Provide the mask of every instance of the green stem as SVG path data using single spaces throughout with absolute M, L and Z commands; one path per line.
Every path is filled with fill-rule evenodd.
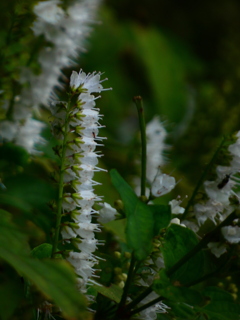
M 138 113 L 139 123 L 141 135 L 141 182 L 141 196 L 145 196 L 146 184 L 146 170 L 147 154 L 147 150 L 146 133 L 146 129 L 144 113 L 142 98 L 141 96 L 135 96 L 133 99 L 136 105 Z
M 135 258 L 133 253 L 132 255 L 129 270 L 127 279 L 125 284 L 124 289 L 118 309 L 120 310 L 124 305 L 126 301 L 128 292 L 130 287 L 134 272 L 134 268 L 136 259 Z
M 237 216 L 236 211 L 234 211 L 220 224 L 213 230 L 210 233 L 206 234 L 198 244 L 184 256 L 174 265 L 169 269 L 166 272 L 166 273 L 169 277 L 196 254 L 208 244 L 213 238 L 221 229 L 222 227 L 230 224 Z
M 60 170 L 59 181 L 58 200 L 57 203 L 56 224 L 54 237 L 53 242 L 52 254 L 51 257 L 54 258 L 55 252 L 56 254 L 58 244 L 61 225 L 62 213 L 63 192 L 64 186 L 64 176 L 65 168 L 66 154 L 69 124 L 69 111 L 71 107 L 71 99 L 70 97 L 67 106 L 66 116 L 65 123 L 63 131 L 63 138 L 61 154 L 60 160 L 61 160 Z
M 219 152 L 223 146 L 223 145 L 225 141 L 225 137 L 224 137 L 221 142 L 219 146 L 213 156 L 211 160 L 206 167 L 194 190 L 190 199 L 189 200 L 184 213 L 183 214 L 181 218 L 182 218 L 183 221 L 186 217 L 190 208 L 193 204 L 193 202 L 197 194 L 205 179 L 208 172 L 214 163 L 217 156 Z
M 129 313 L 130 318 L 131 316 L 140 312 L 143 310 L 144 310 L 161 301 L 165 298 L 162 297 L 157 297 L 157 298 L 142 306 L 136 309 L 135 309 Z
M 125 311 L 129 311 L 130 310 L 136 305 L 143 300 L 146 296 L 150 294 L 153 290 L 151 287 L 149 287 L 145 290 L 135 299 L 125 307 Z

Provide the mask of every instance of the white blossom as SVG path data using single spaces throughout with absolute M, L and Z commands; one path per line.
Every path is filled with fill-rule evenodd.
M 111 221 L 114 220 L 117 213 L 117 210 L 107 203 L 105 201 L 103 204 L 103 208 L 99 210 L 99 214 L 98 221 L 101 223 L 106 223 Z
M 183 201 L 174 199 L 170 201 L 169 204 L 171 206 L 171 210 L 172 214 L 183 214 L 185 210 L 184 208 L 179 206 L 179 204 Z
M 0 135 L 4 140 L 13 142 L 20 146 L 24 147 L 29 153 L 36 153 L 36 145 L 45 141 L 39 136 L 45 125 L 42 121 L 37 123 L 32 117 L 33 111 L 38 117 L 40 105 L 48 106 L 50 97 L 53 95 L 53 90 L 57 85 L 60 89 L 63 85 L 58 81 L 62 76 L 62 68 L 70 66 L 74 64 L 74 60 L 79 54 L 79 52 L 85 50 L 85 40 L 91 30 L 90 26 L 95 20 L 96 12 L 101 0 L 88 0 L 72 1 L 69 7 L 64 11 L 61 7 L 62 1 L 58 0 L 52 0 L 50 1 L 40 1 L 34 6 L 33 11 L 36 17 L 32 27 L 33 33 L 36 37 L 43 35 L 50 45 L 43 48 L 39 53 L 38 58 L 38 62 L 41 68 L 41 74 L 35 74 L 27 67 L 22 69 L 19 82 L 23 84 L 23 88 L 18 97 L 15 97 L 12 115 L 13 120 L 2 120 L 0 127 Z M 98 81 L 101 74 L 87 75 L 84 83 L 87 90 L 98 92 L 102 91 L 101 81 Z M 89 104 L 94 104 L 95 97 Z M 11 106 L 9 101 L 6 110 Z M 35 127 L 31 126 L 35 121 Z
M 71 241 L 79 252 L 70 252 L 68 260 L 74 267 L 76 274 L 83 278 L 79 283 L 80 291 L 85 292 L 85 286 L 90 282 L 95 275 L 95 271 L 94 266 L 98 259 L 93 255 L 99 243 L 95 238 L 95 233 L 101 231 L 99 224 L 92 222 L 92 216 L 99 216 L 99 212 L 92 208 L 96 202 L 102 201 L 102 197 L 97 196 L 94 190 L 94 186 L 100 183 L 93 181 L 94 172 L 104 169 L 97 167 L 99 155 L 95 150 L 99 143 L 95 142 L 104 139 L 98 136 L 100 126 L 98 122 L 100 118 L 99 114 L 99 110 L 95 108 L 94 95 L 89 94 L 103 89 L 100 83 L 102 82 L 99 77 L 95 73 L 87 75 L 81 71 L 79 73 L 73 72 L 70 83 L 70 88 L 72 95 L 78 91 L 79 95 L 76 106 L 70 109 L 66 103 L 51 103 L 51 109 L 54 120 L 52 122 L 53 133 L 56 132 L 56 126 L 61 132 L 61 128 L 66 128 L 65 121 L 67 121 L 68 131 L 62 132 L 67 140 L 66 145 L 66 150 L 65 167 L 63 181 L 72 187 L 74 191 L 63 194 L 62 212 L 70 215 L 72 222 L 68 222 L 63 224 L 61 232 L 63 243 Z M 69 138 L 74 130 L 76 138 Z M 84 101 L 80 100 L 82 96 Z M 85 92 L 83 96 L 82 90 Z M 56 133 L 57 138 L 59 133 Z
M 161 173 L 160 170 L 159 170 L 157 175 L 152 183 L 151 188 L 151 192 L 153 196 L 158 197 L 168 193 L 175 187 L 176 183 L 175 178 L 166 174 Z
M 167 313 L 167 309 L 171 309 L 168 306 L 161 301 L 159 301 L 154 305 L 146 309 L 145 309 L 139 313 L 139 319 L 149 320 L 153 320 L 157 319 L 157 314 L 160 313 Z M 140 307 L 142 305 L 146 304 L 151 301 L 159 297 L 155 292 L 151 292 L 146 298 L 144 298 L 138 306 Z
M 226 226 L 222 228 L 221 231 L 226 240 L 230 243 L 239 243 L 240 241 L 240 227 L 236 226 Z
M 165 143 L 166 135 L 167 137 L 167 132 L 163 126 L 158 116 L 156 116 L 147 124 L 146 128 L 147 146 L 147 179 L 151 182 L 153 181 L 158 171 L 158 168 L 164 164 L 165 163 L 165 159 L 163 153 L 167 147 Z
M 183 226 L 181 227 L 186 227 L 185 224 L 181 223 L 181 222 L 179 218 L 173 218 L 172 220 L 171 218 L 170 224 L 175 224 Z
M 208 246 L 213 254 L 218 258 L 227 251 L 225 245 L 221 245 L 220 243 L 216 242 L 212 242 L 208 243 Z

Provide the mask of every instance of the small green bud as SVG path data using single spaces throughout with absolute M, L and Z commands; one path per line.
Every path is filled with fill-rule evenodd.
M 72 193 L 72 198 L 75 200 L 82 200 L 83 198 L 78 194 L 80 193 Z
M 140 198 L 141 201 L 145 203 L 147 203 L 148 199 L 145 195 L 141 195 Z
M 118 283 L 117 286 L 121 288 L 124 288 L 125 284 L 124 281 L 122 281 Z
M 231 294 L 234 300 L 237 300 L 238 296 L 236 293 L 233 293 Z
M 122 273 L 122 269 L 118 267 L 115 267 L 114 269 L 114 273 L 117 274 L 121 274 Z
M 126 282 L 128 275 L 126 273 L 122 273 L 122 279 L 125 283 Z
M 114 202 L 114 207 L 115 205 L 116 210 L 120 210 L 120 211 L 124 209 L 124 206 L 122 200 L 119 199 Z
M 75 132 L 79 134 L 81 134 L 83 128 L 80 126 L 76 126 L 75 128 Z
M 124 252 L 124 256 L 125 258 L 130 259 L 132 255 L 130 252 Z
M 75 144 L 76 144 L 79 148 L 81 144 L 83 144 L 82 138 L 78 137 L 74 139 Z
M 121 253 L 119 251 L 115 251 L 114 254 L 115 257 L 119 259 L 121 257 Z
M 71 181 L 71 184 L 72 188 L 76 189 L 78 185 L 79 185 L 82 183 L 78 181 L 80 180 L 75 179 Z

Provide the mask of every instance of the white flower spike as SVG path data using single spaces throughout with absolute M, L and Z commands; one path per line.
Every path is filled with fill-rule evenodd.
M 72 106 L 70 102 L 53 103 L 51 107 L 52 114 L 54 118 L 52 122 L 52 130 L 55 135 L 64 141 L 61 150 L 65 150 L 64 166 L 63 173 L 63 181 L 73 189 L 71 193 L 65 193 L 63 196 L 62 211 L 71 217 L 71 221 L 64 223 L 61 232 L 63 243 L 73 242 L 78 252 L 71 252 L 67 260 L 74 266 L 76 273 L 82 278 L 79 282 L 79 287 L 82 292 L 85 292 L 87 284 L 91 282 L 95 272 L 94 267 L 97 261 L 96 257 L 93 254 L 99 243 L 95 238 L 95 233 L 100 231 L 99 224 L 92 223 L 92 217 L 100 214 L 92 208 L 95 202 L 101 201 L 101 197 L 97 196 L 94 192 L 94 186 L 98 183 L 93 180 L 94 172 L 104 169 L 97 167 L 99 155 L 95 150 L 100 144 L 95 141 L 100 141 L 104 138 L 98 136 L 99 130 L 102 126 L 98 122 L 101 117 L 97 108 L 95 108 L 95 96 L 91 93 L 97 93 L 108 89 L 103 89 L 100 78 L 101 73 L 86 74 L 80 69 L 80 73 L 73 71 L 70 82 L 70 96 L 79 95 L 76 104 Z M 103 214 L 103 218 L 99 217 L 99 221 L 106 221 L 106 214 Z M 111 212 L 111 218 L 114 218 L 115 212 Z M 76 138 L 71 138 L 74 133 Z

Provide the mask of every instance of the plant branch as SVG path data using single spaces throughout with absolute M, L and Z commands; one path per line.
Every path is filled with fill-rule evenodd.
M 141 96 L 135 96 L 133 99 L 136 105 L 138 113 L 139 123 L 141 135 L 141 196 L 145 196 L 146 184 L 146 169 L 147 155 L 147 151 L 146 132 L 146 128 L 145 121 L 143 104 Z
M 183 265 L 191 258 L 207 245 L 216 234 L 220 231 L 222 227 L 228 225 L 236 218 L 237 218 L 236 210 L 230 214 L 226 219 L 213 230 L 210 233 L 206 234 L 198 244 L 184 256 L 174 265 L 169 269 L 166 272 L 167 275 L 170 276 L 176 271 Z
M 126 306 L 125 310 L 128 311 L 130 310 L 146 297 L 146 296 L 150 294 L 153 290 L 151 287 L 151 286 L 149 287 L 145 290 L 136 298 Z
M 216 234 L 220 231 L 222 227 L 230 224 L 233 220 L 237 218 L 238 214 L 234 211 L 220 224 L 212 231 L 204 236 L 200 242 L 191 250 L 184 256 L 174 265 L 169 269 L 165 272 L 169 277 L 181 267 L 196 254 L 207 245 Z M 151 286 L 142 292 L 139 296 L 126 306 L 125 310 L 128 311 L 130 310 L 141 301 L 154 290 L 152 288 Z
M 60 168 L 59 185 L 58 194 L 57 208 L 56 221 L 55 233 L 54 235 L 52 253 L 51 257 L 54 258 L 55 252 L 56 254 L 59 239 L 60 227 L 61 227 L 62 211 L 63 194 L 64 184 L 64 176 L 65 168 L 66 154 L 69 124 L 69 113 L 71 106 L 71 97 L 70 97 L 67 105 L 67 109 L 65 122 L 63 132 L 63 138 L 61 154 L 60 159 L 61 163 Z
M 120 303 L 118 308 L 119 310 L 123 307 L 126 302 L 127 296 L 129 289 L 134 273 L 134 269 L 136 258 L 135 260 L 134 254 L 132 254 L 131 261 L 129 269 L 128 275 L 124 288 Z
M 128 314 L 131 316 L 140 312 L 150 307 L 163 300 L 164 300 L 164 298 L 159 296 L 159 297 L 142 306 L 136 309 L 135 309 Z
M 225 141 L 225 137 L 224 137 L 221 142 L 219 146 L 215 152 L 212 158 L 206 167 L 195 188 L 190 199 L 189 200 L 185 210 L 182 216 L 182 220 L 184 220 L 186 217 L 190 208 L 193 204 L 193 202 L 196 196 L 206 177 L 206 176 L 210 169 L 213 164 L 214 164 L 215 160 Z

